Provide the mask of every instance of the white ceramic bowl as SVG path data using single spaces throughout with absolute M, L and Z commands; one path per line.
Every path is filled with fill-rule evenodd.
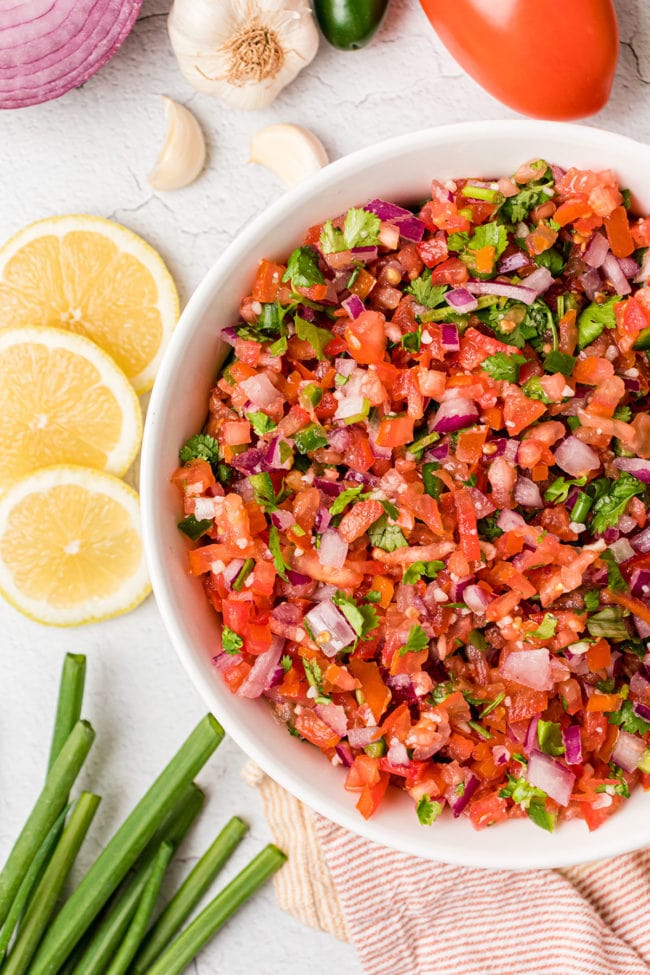
M 361 150 L 330 165 L 309 180 L 284 195 L 244 229 L 207 274 L 184 311 L 160 369 L 149 405 L 142 456 L 141 490 L 145 541 L 154 592 L 165 624 L 181 660 L 203 698 L 231 736 L 272 778 L 321 814 L 372 840 L 419 856 L 464 865 L 514 869 L 568 865 L 630 851 L 650 843 L 650 796 L 639 792 L 613 818 L 591 835 L 582 822 L 566 823 L 550 835 L 526 820 L 516 820 L 476 833 L 465 816 L 455 820 L 445 814 L 433 827 L 420 827 L 410 798 L 394 789 L 375 816 L 366 823 L 354 808 L 356 796 L 344 791 L 342 769 L 331 766 L 317 749 L 293 738 L 273 717 L 265 700 L 251 701 L 232 696 L 210 663 L 217 621 L 203 593 L 200 581 L 187 575 L 187 544 L 176 528 L 180 500 L 169 482 L 180 445 L 204 424 L 208 393 L 226 349 L 219 340 L 220 329 L 236 321 L 240 296 L 248 293 L 260 258 L 283 259 L 300 241 L 305 228 L 374 197 L 410 202 L 428 195 L 430 179 L 458 176 L 489 177 L 512 173 L 522 161 L 541 156 L 564 167 L 611 168 L 634 193 L 642 212 L 650 212 L 650 148 L 622 136 L 584 126 L 525 121 L 463 123 L 414 133 Z

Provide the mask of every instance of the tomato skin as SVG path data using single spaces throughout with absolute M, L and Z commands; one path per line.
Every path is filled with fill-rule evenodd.
M 605 105 L 608 99 L 618 56 L 618 32 L 616 16 L 612 0 L 571 0 L 570 4 L 561 5 L 549 0 L 511 0 L 507 4 L 490 0 L 420 0 L 422 7 L 441 40 L 464 69 L 494 97 L 523 114 L 547 119 L 566 120 L 593 115 Z

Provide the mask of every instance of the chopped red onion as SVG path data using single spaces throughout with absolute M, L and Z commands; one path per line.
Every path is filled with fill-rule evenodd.
M 518 250 L 501 260 L 498 266 L 499 273 L 504 274 L 508 274 L 520 269 L 530 263 L 530 259 L 522 250 Z
M 329 430 L 329 445 L 331 449 L 340 452 L 344 452 L 350 447 L 350 433 L 344 428 L 342 428 Z
M 493 597 L 482 587 L 478 585 L 470 585 L 465 588 L 463 595 L 463 600 L 471 611 L 479 615 L 484 615 L 486 607 L 491 602 Z
M 457 396 L 441 404 L 435 416 L 435 420 L 431 430 L 442 433 L 453 432 L 469 425 L 475 421 L 478 416 L 476 405 L 470 400 Z
M 265 452 L 257 448 L 250 448 L 244 452 L 234 455 L 230 462 L 231 466 L 242 473 L 247 475 L 260 473 L 270 471 L 270 464 L 266 461 Z
M 470 773 L 469 777 L 465 782 L 462 794 L 458 795 L 454 792 L 451 798 L 447 798 L 455 819 L 458 818 L 463 811 L 478 788 L 480 781 L 474 773 Z
M 489 498 L 481 491 L 475 487 L 468 488 L 471 496 L 477 518 L 483 518 L 488 516 L 496 510 L 495 506 Z
M 634 556 L 635 552 L 627 538 L 622 537 L 608 547 L 618 565 L 627 561 Z
M 632 594 L 640 598 L 648 598 L 650 591 L 650 570 L 644 569 L 637 569 L 632 572 L 630 582 L 630 586 Z
M 271 616 L 277 621 L 288 624 L 297 625 L 302 622 L 303 616 L 301 608 L 294 603 L 286 602 L 282 602 L 275 606 L 272 611 Z
M 521 514 L 510 509 L 503 509 L 500 513 L 497 519 L 497 525 L 501 530 L 505 532 L 521 528 L 525 528 L 527 524 Z
M 527 477 L 520 475 L 517 480 L 514 491 L 514 497 L 517 503 L 525 507 L 536 508 L 542 508 L 544 505 L 538 485 Z
M 650 624 L 646 621 L 637 616 L 633 616 L 632 618 L 638 636 L 642 639 L 646 639 L 650 638 Z
M 220 333 L 219 337 L 228 344 L 234 347 L 236 341 L 238 337 L 236 332 L 234 328 L 229 326 L 222 329 Z
M 449 454 L 449 444 L 442 444 L 427 451 L 427 459 L 431 459 L 440 461 L 446 459 Z
M 630 693 L 640 697 L 645 697 L 650 684 L 646 677 L 644 677 L 640 670 L 639 672 L 634 673 L 630 679 L 629 685 Z
M 414 705 L 418 703 L 418 699 L 410 675 L 406 674 L 389 675 L 386 679 L 386 685 L 390 688 L 395 700 L 401 703 L 413 704 Z
M 535 715 L 530 720 L 525 739 L 524 740 L 524 753 L 529 754 L 538 748 L 539 744 L 537 734 L 538 726 L 541 715 Z
M 352 752 L 348 744 L 344 742 L 339 742 L 335 747 L 335 751 L 344 767 L 349 768 L 353 765 L 354 757 Z
M 369 402 L 367 398 L 361 395 L 352 394 L 340 400 L 338 407 L 334 416 L 334 420 L 342 420 L 352 422 L 355 417 L 367 416 L 369 407 Z
M 636 393 L 640 392 L 641 386 L 640 380 L 632 377 L 622 376 L 625 387 L 628 392 Z
M 458 351 L 460 348 L 460 342 L 458 330 L 456 324 L 450 323 L 443 323 L 441 328 L 442 344 L 443 348 L 447 351 Z
M 355 638 L 355 633 L 343 615 L 334 604 L 330 598 L 321 602 L 310 610 L 305 616 L 305 620 L 318 645 L 326 656 L 333 657 L 340 651 L 351 644 Z
M 526 777 L 527 781 L 532 785 L 542 790 L 564 808 L 568 805 L 575 781 L 575 775 L 563 765 L 551 757 L 539 751 L 534 751 L 530 757 Z
M 637 736 L 620 730 L 617 741 L 612 753 L 612 760 L 627 772 L 632 772 L 636 770 L 643 756 L 646 747 L 644 741 Z
M 646 249 L 645 253 L 643 257 L 640 269 L 635 279 L 635 283 L 643 283 L 645 284 L 650 276 L 650 249 Z
M 545 648 L 538 648 L 509 653 L 500 669 L 503 677 L 507 679 L 539 691 L 552 690 L 553 684 L 549 651 Z
M 317 551 L 318 557 L 322 566 L 338 569 L 342 568 L 347 558 L 349 546 L 336 529 L 328 529 L 321 534 L 320 546 Z
M 582 256 L 583 261 L 592 268 L 596 269 L 601 267 L 609 251 L 609 244 L 606 238 L 600 232 L 596 231 L 593 235 L 590 242 Z
M 538 297 L 550 287 L 554 280 L 553 276 L 549 270 L 545 267 L 541 266 L 524 279 L 524 283 L 525 287 L 534 290 Z
M 397 741 L 391 745 L 387 752 L 386 758 L 393 766 L 407 766 L 410 764 L 410 760 L 406 746 L 402 743 Z
M 317 704 L 314 709 L 319 718 L 341 738 L 345 736 L 348 726 L 347 717 L 344 709 L 341 705 L 337 705 L 333 703 Z
M 635 701 L 633 705 L 633 710 L 636 715 L 646 722 L 650 722 L 650 707 L 647 705 L 639 701 Z
M 363 209 L 376 215 L 382 220 L 393 220 L 401 218 L 412 217 L 413 215 L 409 210 L 394 203 L 385 201 L 379 198 L 375 198 L 368 203 L 364 204 Z
M 249 698 L 257 698 L 269 687 L 280 659 L 285 640 L 274 635 L 270 648 L 256 658 L 252 668 L 237 692 L 241 696 Z
M 375 740 L 380 736 L 380 729 L 375 726 L 370 727 L 352 728 L 347 729 L 347 736 L 349 744 L 354 748 L 364 748 Z
M 630 539 L 631 545 L 638 553 L 643 554 L 650 553 L 650 526 L 649 526 Z
M 232 584 L 239 573 L 244 564 L 244 560 L 240 559 L 233 559 L 221 572 L 225 585 L 228 590 L 231 590 Z
M 239 388 L 244 391 L 246 395 L 253 405 L 260 409 L 267 408 L 281 397 L 281 395 L 264 372 L 243 380 L 239 384 Z
M 293 464 L 293 456 L 292 445 L 288 440 L 278 437 L 273 437 L 267 448 L 264 459 L 270 470 L 287 470 L 291 468 Z M 282 445 L 285 445 L 285 460 L 282 459 Z
M 342 492 L 344 488 L 343 484 L 337 481 L 332 481 L 326 478 L 320 478 L 316 477 L 314 480 L 314 484 L 325 496 L 335 498 Z
M 476 281 L 472 280 L 467 282 L 465 286 L 472 294 L 479 295 L 495 295 L 508 298 L 528 304 L 531 304 L 537 299 L 537 291 L 521 285 L 513 285 L 496 281 Z
M 635 260 L 631 257 L 618 258 L 618 263 L 621 270 L 627 279 L 635 278 L 639 271 L 639 266 Z
M 506 747 L 502 745 L 497 745 L 492 747 L 492 752 L 494 764 L 497 766 L 501 766 L 508 763 L 510 757 L 510 753 Z
M 323 504 L 321 504 L 316 514 L 314 525 L 316 529 L 319 533 L 323 533 L 330 527 L 331 517 L 329 509 Z
M 590 270 L 580 275 L 578 279 L 584 290 L 589 300 L 593 301 L 597 293 L 603 289 L 603 282 L 599 273 L 596 269 L 592 268 Z
M 603 262 L 602 268 L 603 272 L 607 277 L 618 294 L 623 295 L 629 294 L 632 290 L 631 286 L 620 267 L 619 263 L 614 255 L 609 253 Z
M 448 305 L 449 305 L 461 313 L 468 313 L 474 311 L 478 306 L 478 301 L 465 287 L 457 287 L 445 294 L 445 299 Z
M 295 518 L 292 512 L 281 509 L 277 509 L 271 513 L 270 517 L 272 522 L 275 527 L 282 531 L 288 530 L 291 526 L 295 524 Z
M 413 215 L 393 220 L 398 228 L 401 237 L 406 240 L 417 243 L 421 241 L 426 230 L 426 226 L 423 222 Z
M 286 574 L 289 581 L 293 586 L 300 586 L 309 584 L 313 581 L 310 576 L 288 569 Z
M 650 484 L 650 460 L 646 460 L 638 458 L 616 457 L 613 463 L 615 467 L 628 473 L 644 483 Z
M 565 761 L 570 765 L 574 765 L 581 764 L 583 760 L 580 730 L 579 725 L 572 725 L 562 730 L 562 737 L 565 750 Z
M 572 477 L 581 477 L 600 467 L 600 459 L 594 450 L 574 436 L 568 436 L 554 450 L 556 464 Z
M 341 357 L 336 359 L 334 364 L 337 373 L 344 377 L 348 377 L 353 373 L 357 366 L 357 364 L 355 360 L 351 358 L 347 359 Z
M 363 301 L 355 294 L 350 294 L 350 296 L 341 302 L 342 306 L 347 312 L 351 319 L 355 319 L 366 310 Z
M 375 246 L 362 246 L 358 247 L 352 248 L 350 253 L 353 255 L 355 261 L 360 261 L 363 263 L 369 263 L 377 259 L 378 255 L 378 248 Z

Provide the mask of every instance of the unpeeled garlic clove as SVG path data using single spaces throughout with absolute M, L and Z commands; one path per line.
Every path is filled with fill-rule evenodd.
M 250 161 L 264 166 L 272 171 L 288 186 L 295 185 L 329 163 L 326 151 L 319 139 L 310 131 L 300 126 L 285 123 L 269 125 L 255 133 L 250 142 Z
M 149 184 L 156 190 L 163 191 L 184 187 L 194 181 L 203 168 L 206 157 L 206 150 L 204 136 L 196 118 L 188 109 L 166 96 L 162 96 L 168 127 L 166 138 L 163 148 L 148 179 Z

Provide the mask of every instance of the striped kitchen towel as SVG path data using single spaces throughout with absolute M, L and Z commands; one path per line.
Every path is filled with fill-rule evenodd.
M 243 776 L 260 791 L 268 823 L 277 843 L 289 853 L 289 863 L 275 876 L 279 905 L 312 926 L 353 942 L 366 975 L 650 975 L 650 850 L 592 864 L 561 870 L 518 872 L 477 870 L 434 863 L 386 849 L 353 834 L 308 810 L 249 762 Z

